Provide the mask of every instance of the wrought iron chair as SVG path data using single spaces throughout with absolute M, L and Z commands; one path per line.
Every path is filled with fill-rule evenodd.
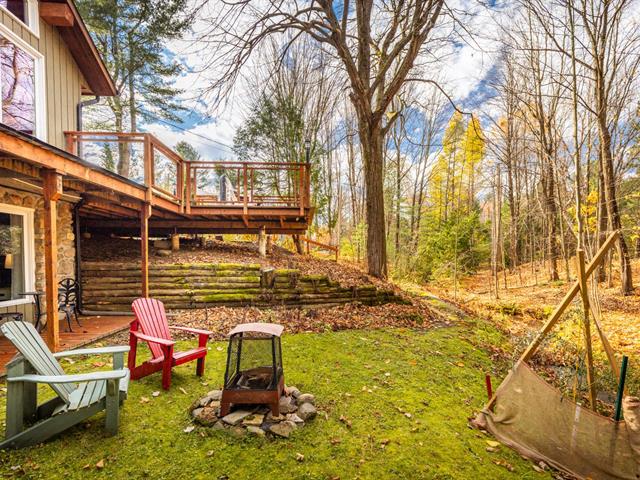
M 76 322 L 79 326 L 82 326 L 79 320 L 78 315 L 77 301 L 78 293 L 78 284 L 73 278 L 65 278 L 59 282 L 58 293 L 58 311 L 64 312 L 69 331 L 73 332 L 71 325 L 71 319 L 72 313 L 75 318 Z

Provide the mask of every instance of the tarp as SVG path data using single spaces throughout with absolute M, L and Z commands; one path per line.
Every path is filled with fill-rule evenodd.
M 626 397 L 623 404 L 625 421 L 616 422 L 610 418 L 602 416 L 564 397 L 561 392 L 542 379 L 526 364 L 518 362 L 496 392 L 496 401 L 493 412 L 485 408 L 475 420 L 476 426 L 486 429 L 500 441 L 527 457 L 537 461 L 542 461 L 579 478 L 602 479 L 640 479 L 640 400 L 634 397 Z

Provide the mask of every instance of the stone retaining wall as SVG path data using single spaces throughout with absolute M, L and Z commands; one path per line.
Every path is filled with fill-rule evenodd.
M 403 301 L 394 292 L 378 290 L 374 285 L 364 285 L 348 289 L 322 275 L 302 275 L 299 270 L 262 268 L 258 265 L 224 264 L 174 264 L 150 266 L 150 296 L 164 302 L 167 308 L 176 309 L 201 308 L 205 306 L 275 306 L 279 305 L 296 306 L 331 306 L 354 302 L 370 305 Z M 83 308 L 90 311 L 108 311 L 129 312 L 132 301 L 141 295 L 139 263 L 82 262 Z

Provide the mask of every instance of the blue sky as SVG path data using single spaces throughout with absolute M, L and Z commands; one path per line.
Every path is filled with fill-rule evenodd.
M 477 33 L 469 43 L 458 42 L 451 48 L 446 61 L 436 74 L 440 83 L 461 109 L 481 114 L 487 107 L 487 101 L 492 95 L 490 84 L 498 72 L 496 49 L 497 25 L 493 17 L 503 9 L 496 6 L 496 1 L 489 2 L 491 9 L 487 9 L 470 0 L 457 0 L 458 7 L 475 13 L 465 20 L 468 28 Z M 207 159 L 230 159 L 235 157 L 230 149 L 236 129 L 241 126 L 246 114 L 243 99 L 246 94 L 241 81 L 224 107 L 209 113 L 206 104 L 200 99 L 189 98 L 184 100 L 189 110 L 182 114 L 182 123 L 175 126 L 159 121 L 145 125 L 145 129 L 157 135 L 162 141 L 171 146 L 182 140 L 189 142 Z M 193 49 L 188 42 L 178 42 L 167 47 L 171 54 L 185 65 L 185 72 L 177 81 L 177 87 L 184 89 L 189 96 L 206 82 L 205 77 L 195 72 L 202 61 L 201 52 L 193 53 Z

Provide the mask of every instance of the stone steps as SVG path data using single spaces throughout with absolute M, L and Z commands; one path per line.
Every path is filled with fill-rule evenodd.
M 353 288 L 345 288 L 323 275 L 302 275 L 298 270 L 286 269 L 261 269 L 259 265 L 219 264 L 170 264 L 150 266 L 150 296 L 163 301 L 167 307 L 173 309 L 200 308 L 204 305 L 237 306 L 251 305 L 260 306 L 331 306 L 350 303 L 355 301 L 369 305 L 403 301 L 392 292 L 379 290 L 373 285 L 364 285 Z M 141 294 L 139 264 L 133 263 L 86 262 L 82 266 L 83 308 L 90 311 L 119 312 L 130 311 L 131 302 Z

